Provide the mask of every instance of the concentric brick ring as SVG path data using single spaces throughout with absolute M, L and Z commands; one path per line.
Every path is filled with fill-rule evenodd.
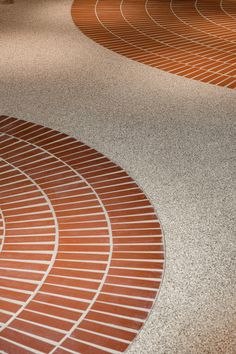
M 164 266 L 163 239 L 160 224 L 150 203 L 135 182 L 118 166 L 98 152 L 73 138 L 45 127 L 11 117 L 0 116 L 0 238 L 1 242 L 0 267 L 0 351 L 11 354 L 42 353 L 63 353 L 100 354 L 124 352 L 135 337 L 149 314 L 159 290 Z
M 72 17 L 76 25 L 89 37 L 107 48 L 136 61 L 167 71 L 174 74 L 208 83 L 235 89 L 236 85 L 236 2 L 227 0 L 105 0 L 74 0 L 72 8 Z

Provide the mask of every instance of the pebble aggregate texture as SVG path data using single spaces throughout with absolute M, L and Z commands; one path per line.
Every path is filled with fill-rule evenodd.
M 235 190 L 234 185 L 235 163 L 235 109 L 236 95 L 234 90 L 181 77 L 131 60 L 99 45 L 84 35 L 74 24 L 71 17 L 72 2 L 67 0 L 16 0 L 14 4 L 0 7 L 0 111 L 2 115 L 21 118 L 30 123 L 39 124 L 64 133 L 100 152 L 120 166 L 130 175 L 145 193 L 158 213 L 164 233 L 166 255 L 165 274 L 158 300 L 138 337 L 127 350 L 127 354 L 163 354 L 176 353 L 180 354 L 219 353 L 234 354 L 235 350 L 235 251 L 235 225 L 234 218 Z M 9 290 L 1 284 L 1 293 Z

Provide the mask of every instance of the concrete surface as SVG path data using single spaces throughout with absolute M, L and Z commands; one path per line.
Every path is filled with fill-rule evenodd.
M 166 272 L 159 299 L 138 338 L 128 350 L 128 354 L 183 354 L 216 353 L 233 354 L 235 349 L 234 333 L 235 329 L 235 247 L 234 206 L 235 200 L 233 152 L 236 111 L 236 93 L 232 90 L 209 85 L 178 77 L 127 59 L 101 47 L 85 37 L 74 25 L 70 16 L 71 0 L 16 0 L 14 5 L 0 6 L 0 113 L 43 124 L 71 135 L 99 150 L 124 168 L 144 190 L 157 210 L 164 230 L 166 243 Z

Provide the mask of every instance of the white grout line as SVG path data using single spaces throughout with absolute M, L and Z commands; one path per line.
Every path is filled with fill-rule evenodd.
M 236 83 L 236 80 L 234 80 L 234 81 L 230 83 L 227 85 L 225 86 L 228 87 L 233 84 Z
M 26 140 L 31 143 L 31 141 L 37 139 L 37 143 L 35 144 L 37 144 L 41 143 L 40 144 L 44 141 L 47 141 L 48 139 L 52 139 L 53 137 L 54 144 L 58 139 L 54 139 L 56 137 L 61 136 L 62 134 L 62 133 L 51 130 L 48 128 L 49 130 L 39 135 L 35 136 L 33 136 L 33 137 L 29 139 L 24 137 L 23 135 L 24 140 Z M 46 135 L 49 135 L 47 134 L 51 134 L 43 139 L 38 140 L 38 137 Z
M 120 351 L 117 351 L 110 348 L 98 345 L 94 343 L 89 342 L 81 340 L 82 339 L 77 339 L 73 337 L 71 337 L 70 340 L 83 343 L 90 346 L 90 347 L 94 347 L 95 348 L 100 349 L 108 353 L 115 354 L 120 354 Z M 54 352 L 53 351 L 49 353 L 49 354 Z M 65 348 L 66 350 L 66 347 Z
M 1 276 L 1 280 L 10 280 L 15 282 L 13 283 L 18 283 L 20 285 L 21 283 L 32 284 L 37 284 L 38 282 L 38 281 L 27 279 L 21 278 L 9 277 L 5 276 Z M 28 291 L 23 289 L 18 289 L 14 287 L 4 287 L 0 286 L 0 288 L 3 288 L 13 290 L 19 292 L 23 292 L 31 295 L 32 291 Z
M 40 204 L 35 204 L 27 206 L 24 206 L 13 208 L 4 209 L 4 211 L 8 211 L 19 210 L 23 209 L 36 207 L 43 206 L 48 206 L 48 204 L 46 203 L 38 203 Z
M 12 316 L 13 314 L 14 316 L 14 312 L 8 311 L 1 309 L 0 308 L 0 313 L 1 313 Z
M 39 230 L 42 232 L 40 234 L 36 234 L 34 233 L 30 234 L 26 234 L 12 235 L 8 235 L 7 238 L 9 238 L 11 240 L 16 238 L 20 238 L 35 237 L 35 236 L 40 237 L 50 237 L 55 235 L 52 233 L 43 233 L 43 230 Z M 8 244 L 11 244 L 11 242 L 8 242 Z M 22 252 L 24 252 L 23 250 Z
M 68 332 L 65 330 L 64 330 L 54 327 L 47 326 L 47 325 L 36 322 L 31 321 L 23 318 L 17 318 L 17 321 L 21 321 L 37 326 L 44 328 L 60 333 L 64 334 Z
M 37 303 L 49 306 L 51 306 L 55 307 L 59 309 L 63 309 L 68 310 L 74 312 L 82 313 L 84 311 L 82 310 L 76 309 L 71 307 L 63 306 L 57 304 L 53 304 L 49 302 L 41 301 L 37 300 L 33 300 L 34 303 Z
M 24 263 L 39 264 L 50 264 L 50 261 L 46 261 L 32 260 L 28 260 L 22 259 L 24 260 L 19 259 L 3 258 L 2 259 L 0 254 L 0 261 L 15 262 Z
M 15 124 L 17 120 L 13 120 L 12 122 L 10 118 L 9 121 L 10 119 L 10 123 L 7 124 L 3 126 L 5 131 L 5 128 L 9 126 L 10 124 L 10 126 L 12 125 L 15 127 L 11 127 L 13 128 L 9 130 L 11 130 L 16 128 L 15 125 Z M 17 127 L 17 128 L 23 125 L 27 124 L 27 122 L 24 122 L 20 123 Z
M 121 294 L 120 293 L 118 294 L 113 292 L 103 291 L 102 290 L 101 294 L 110 295 L 111 297 L 115 297 L 119 296 L 119 298 L 130 299 L 145 300 L 150 302 L 151 303 L 155 302 L 153 298 L 150 298 L 142 296 L 133 296 Z M 138 308 L 141 309 L 143 308 Z
M 14 197 L 18 197 L 24 195 L 22 196 L 29 194 L 40 193 L 35 191 L 35 190 L 31 190 L 24 192 L 20 193 L 16 193 L 16 194 L 11 193 L 11 198 Z M 7 195 L 2 198 L 2 199 L 6 199 L 9 198 Z M 29 186 L 25 188 L 30 188 L 30 186 Z M 6 190 L 5 194 L 7 192 Z M 19 189 L 18 187 L 17 190 Z M 12 190 L 11 191 L 12 193 Z
M 70 353 L 75 354 L 75 351 L 73 351 L 65 347 L 61 346 L 58 348 L 61 349 L 66 352 Z M 81 354 L 83 354 L 77 351 L 76 353 Z M 4 352 L 3 354 L 5 354 Z
M 112 252 L 112 234 L 111 227 L 108 215 L 104 206 L 102 202 L 96 192 L 86 180 L 82 177 L 82 179 L 93 191 L 100 203 L 100 205 L 104 211 L 105 216 L 107 221 L 109 231 L 110 245 L 111 251 L 110 249 L 109 257 L 105 273 L 102 271 L 96 271 L 96 273 L 104 273 L 103 279 L 102 280 L 100 284 L 98 289 L 94 291 L 96 294 L 93 300 L 92 301 L 90 300 L 88 301 L 79 299 L 80 300 L 78 301 L 90 302 L 90 304 L 88 308 L 84 313 L 80 319 L 75 324 L 68 333 L 66 333 L 65 337 L 62 339 L 60 343 L 58 343 L 57 347 L 53 349 L 50 353 L 52 353 L 62 344 L 64 340 L 70 336 L 73 331 L 79 324 L 84 318 L 87 314 L 93 305 L 95 301 L 96 301 L 98 296 L 101 291 L 103 285 L 105 282 L 107 274 L 108 276 L 108 272 L 110 265 Z M 95 272 L 92 270 L 83 269 L 73 268 L 66 268 L 56 267 L 54 268 L 69 270 L 71 269 L 76 270 L 82 271 L 86 273 L 87 272 Z M 53 157 L 55 158 L 71 169 L 72 171 L 76 173 L 76 175 L 79 175 L 77 171 L 72 168 L 72 167 L 68 165 L 60 159 L 54 156 Z M 68 253 L 85 254 L 84 252 L 59 252 L 62 253 Z M 66 298 L 74 298 L 69 296 L 69 297 L 61 295 L 53 294 L 52 292 L 52 295 L 61 296 L 59 297 Z M 107 254 L 107 252 L 103 253 L 105 252 L 95 252 L 95 254 Z M 62 230 L 64 231 L 68 231 L 79 230 L 81 229 L 70 229 L 66 230 Z M 58 286 L 62 286 L 59 284 L 53 284 L 51 285 Z M 95 230 L 104 229 L 102 228 L 94 228 Z M 98 184 L 104 181 L 100 181 L 94 184 Z M 116 179 L 111 179 L 113 180 L 107 180 L 110 182 Z M 68 289 L 69 288 L 71 288 L 67 286 L 63 286 Z M 90 281 L 94 281 L 95 280 L 87 279 Z M 82 246 L 85 246 L 87 244 L 82 244 Z M 133 279 L 135 278 L 133 277 L 127 277 Z M 121 185 L 123 186 L 123 184 L 118 184 L 118 186 Z M 93 291 L 89 289 L 88 291 L 94 292 Z M 131 308 L 132 307 L 126 306 L 127 308 Z M 89 230 L 92 230 L 93 228 L 89 228 Z M 110 184 L 108 184 L 108 187 L 111 187 L 110 186 Z M 92 209 L 90 208 L 83 208 L 86 209 Z M 105 244 L 97 244 L 100 245 L 100 246 Z M 127 178 L 127 176 L 123 177 L 123 178 Z M 122 176 L 121 178 L 116 178 L 118 179 L 122 179 Z M 149 237 L 153 237 L 151 234 Z M 90 246 L 94 244 L 88 244 Z M 139 288 L 143 290 L 145 288 Z M 32 311 L 37 313 L 39 313 L 36 311 Z M 41 148 L 39 148 L 42 150 L 45 150 Z M 45 227 L 41 226 L 43 227 L 41 228 L 47 228 Z M 72 262 L 73 262 L 73 260 L 69 260 Z M 46 293 L 44 292 L 39 292 L 42 293 Z M 48 154 L 50 153 L 46 151 Z M 95 214 L 91 214 L 89 215 L 93 215 Z M 35 252 L 31 252 L 29 253 L 33 253 Z M 136 252 L 134 253 L 138 253 L 140 252 Z M 77 278 L 75 279 L 79 279 L 81 278 Z M 137 279 L 141 279 L 143 278 L 139 278 Z M 46 282 L 43 284 L 47 284 Z M 139 244 L 136 245 L 140 245 L 140 242 Z M 70 321 L 73 322 L 74 324 L 74 321 Z M 50 155 L 52 155 L 51 152 Z M 112 188 L 113 186 L 113 185 L 111 186 Z M 98 188 L 101 189 L 101 188 L 102 187 Z M 33 213 L 32 213 L 33 215 L 35 214 Z M 66 217 L 67 216 L 63 217 L 66 218 Z M 122 231 L 124 231 L 123 228 Z M 148 280 L 145 278 L 144 278 L 144 279 Z M 116 306 L 118 305 L 116 304 L 115 304 Z M 141 309 L 139 308 L 138 308 L 139 310 Z M 92 344 L 90 343 L 89 343 L 90 345 Z M 36 154 L 39 155 L 41 154 Z M 107 187 L 103 187 L 106 188 L 107 188 Z M 133 208 L 136 209 L 138 208 Z M 74 209 L 77 210 L 79 209 Z M 136 215 L 131 215 L 134 216 Z M 85 230 L 87 229 L 82 229 Z M 126 244 L 129 245 L 131 244 Z M 133 252 L 128 252 L 131 253 Z M 151 277 L 150 280 L 152 279 Z M 77 298 L 74 299 L 76 299 L 78 300 Z M 123 307 L 125 306 L 120 306 Z M 44 314 L 47 315 L 49 314 Z M 112 353 L 114 352 L 113 350 Z
M 124 0 L 122 0 L 120 4 L 120 11 L 123 18 L 130 26 L 143 35 L 151 39 L 168 47 L 172 48 L 177 49 L 181 52 L 189 54 L 191 53 L 188 50 L 182 49 L 186 47 L 186 45 L 182 48 L 179 46 L 174 46 L 170 44 L 166 41 L 159 40 L 136 27 L 124 16 L 122 8 Z M 184 38 L 184 39 L 192 42 L 202 46 L 206 46 L 214 49 L 215 50 L 226 52 L 222 50 L 208 45 L 203 44 L 197 41 L 195 41 L 177 33 L 170 30 L 153 19 L 153 18 L 148 11 L 147 6 L 148 0 L 147 0 L 145 4 L 145 10 L 149 18 L 158 26 L 165 29 L 165 30 L 175 34 L 177 36 Z M 203 55 L 200 53 L 194 53 L 194 56 L 209 59 L 208 57 Z M 228 52 L 229 54 L 233 54 L 232 52 Z M 192 65 L 191 65 L 191 66 L 195 67 Z
M 148 10 L 147 5 L 149 0 L 147 0 L 145 8 L 149 16 L 157 25 L 171 33 L 175 34 L 175 35 L 185 39 L 189 40 L 194 43 L 199 44 L 203 46 L 207 47 L 211 49 L 216 49 L 214 46 L 211 46 L 196 40 L 194 40 L 183 35 L 179 34 L 174 31 L 171 30 L 165 26 L 155 21 L 154 19 L 150 14 Z M 206 32 L 188 23 L 183 20 L 178 16 L 176 14 L 173 9 L 172 0 L 171 0 L 170 5 L 170 9 L 173 14 L 176 18 L 187 26 L 191 27 L 192 28 L 196 31 L 199 31 L 203 33 L 209 37 L 213 37 L 217 39 L 216 40 L 222 39 L 231 43 L 235 43 L 234 41 L 228 40 L 224 38 L 222 38 L 211 33 Z M 216 50 L 221 51 L 220 49 L 219 49 Z M 224 53 L 225 51 L 222 50 Z M 229 52 L 229 53 L 233 54 L 230 52 Z
M 6 116 L 3 118 L 1 118 L 1 123 L 10 119 L 14 117 L 11 116 Z M 4 124 L 3 127 L 5 126 Z
M 77 151 L 70 153 L 72 152 L 68 152 L 68 153 L 64 155 L 65 154 L 61 155 L 61 157 L 60 158 L 64 160 L 65 158 L 69 157 L 73 157 L 73 160 L 74 158 L 73 156 L 75 155 L 75 157 L 84 153 L 84 152 L 93 151 L 94 151 L 94 149 L 90 147 L 87 147 L 82 150 L 78 150 L 78 147 L 75 147 L 72 149 Z M 81 158 L 85 157 L 91 154 L 87 154 L 80 157 Z M 71 151 L 70 149 L 69 151 Z
M 16 331 L 14 332 L 20 333 L 34 339 L 44 342 L 48 344 L 55 345 L 57 344 L 57 342 L 49 339 L 45 337 L 39 336 L 29 332 L 21 330 L 17 328 L 9 326 L 8 328 L 11 330 Z
M 65 151 L 68 149 L 64 149 L 64 147 L 69 145 L 76 144 L 78 145 L 78 147 L 85 146 L 85 144 L 77 141 L 78 140 L 74 140 L 74 141 L 71 142 L 71 141 L 64 144 L 62 144 L 60 143 L 59 149 L 60 147 L 60 150 L 63 146 L 63 151 Z M 61 141 L 68 140 L 69 138 L 69 140 L 74 139 L 68 136 L 65 137 L 63 137 L 63 138 L 56 141 L 58 145 L 59 141 Z M 49 148 L 51 153 L 53 154 L 53 150 L 58 149 L 58 146 L 57 146 L 53 148 Z M 50 143 L 45 145 L 44 148 L 47 146 L 48 147 L 50 145 L 55 144 L 55 141 L 54 141 Z M 79 145 L 78 144 L 79 142 Z
M 50 212 L 46 210 L 43 211 L 35 212 L 30 212 L 32 213 L 27 212 L 22 214 L 17 214 L 12 216 L 12 215 L 7 216 L 6 219 L 8 219 L 12 218 L 14 219 L 17 215 L 17 217 L 22 216 L 24 216 L 37 215 L 41 216 L 41 214 L 44 215 L 44 214 L 48 214 Z M 41 220 L 39 217 L 37 220 Z M 31 220 L 31 219 L 32 218 L 28 219 Z
M 96 320 L 86 319 L 86 321 L 93 323 L 105 325 L 106 326 L 111 328 L 115 327 L 114 328 L 123 330 L 129 332 L 137 334 L 140 331 L 138 331 L 134 329 L 125 327 L 112 324 L 110 324 L 106 322 L 98 321 Z
M 25 269 L 12 268 L 4 267 L 0 267 L 0 270 L 5 270 L 14 271 L 17 275 L 17 272 L 24 273 L 32 273 L 32 275 L 37 274 L 44 274 L 44 271 L 40 271 Z
M 110 175 L 112 174 L 126 172 L 123 169 L 117 166 L 111 166 L 110 167 L 110 162 L 106 162 L 106 163 L 99 164 L 102 165 L 100 166 L 105 165 L 105 167 L 100 168 L 93 171 L 92 174 L 92 176 L 91 173 L 91 171 L 90 171 L 83 173 L 84 176 L 89 175 L 91 175 L 90 177 L 87 177 L 88 180 L 99 178 L 105 175 Z M 107 173 L 105 172 L 110 169 L 115 170 L 115 171 Z M 106 167 L 107 164 L 109 164 L 109 166 Z
M 118 195 L 110 197 L 104 197 L 103 200 L 106 201 L 110 200 L 125 199 L 127 198 L 128 200 L 131 196 L 132 198 L 137 197 L 142 197 L 142 199 L 134 199 L 134 201 L 140 200 L 139 201 L 143 200 L 147 200 L 146 199 L 145 195 L 141 192 L 137 193 L 135 189 L 136 188 L 131 188 L 133 189 L 129 189 L 131 190 L 131 194 L 129 195 L 124 194 L 122 195 Z M 133 191 L 134 189 L 134 193 Z
M 91 264 L 89 263 L 93 264 L 94 263 L 98 265 L 102 264 L 106 264 L 107 263 L 106 261 L 102 261 L 98 260 L 99 261 L 93 260 L 88 260 L 74 259 L 76 260 L 63 258 L 65 259 L 62 258 L 58 259 L 57 258 L 57 262 L 62 262 L 60 261 L 67 263 L 67 262 L 72 263 L 70 262 L 77 263 L 87 263 Z
M 145 287 L 140 287 L 132 285 L 126 285 L 114 283 L 111 282 L 113 281 L 110 281 L 105 284 L 110 286 L 111 284 L 113 288 L 113 286 L 119 287 L 126 288 L 127 288 L 139 290 L 144 290 L 153 291 L 157 292 L 158 290 L 157 288 Z
M 29 254 L 37 254 L 35 255 L 46 254 L 50 255 L 53 253 L 50 251 L 37 250 L 39 251 L 32 250 L 29 250 L 25 251 L 27 250 L 22 251 L 21 249 L 21 251 L 13 250 L 8 250 L 5 252 L 10 253 L 14 253 Z
M 21 132 L 31 129 L 33 126 L 34 128 L 34 130 L 30 132 L 28 132 L 24 134 L 23 134 L 22 138 L 27 138 L 25 137 L 30 136 L 36 132 L 38 132 L 44 129 L 44 127 L 40 127 L 40 126 L 37 127 L 36 123 L 32 123 L 32 126 L 30 126 L 27 128 L 20 131 Z
M 51 274 L 50 276 L 54 278 L 58 278 L 58 283 L 52 282 L 51 283 L 49 279 L 47 282 L 44 283 L 54 287 L 58 287 L 67 289 L 71 289 L 84 291 L 93 293 L 98 291 L 95 289 L 86 287 L 72 286 L 66 284 L 66 285 L 61 284 L 60 282 L 60 278 L 65 279 L 80 281 L 84 281 L 93 283 L 97 283 L 98 286 L 99 284 L 100 279 L 86 278 L 76 277 L 63 275 Z M 88 300 L 84 299 L 83 302 L 91 302 Z M 63 297 L 63 295 L 61 295 L 57 294 L 57 296 Z
M 27 149 L 27 151 L 24 151 L 17 154 L 11 155 L 8 157 L 5 158 L 9 159 L 7 160 L 11 162 L 11 160 L 15 161 L 17 156 L 21 156 L 24 158 L 18 159 L 17 160 L 17 165 L 20 162 L 30 159 L 33 157 L 40 155 L 42 155 L 42 153 L 37 153 L 37 149 L 33 147 L 31 149 Z M 16 151 L 18 150 L 22 150 L 22 147 L 15 149 Z M 4 159 L 4 155 L 8 155 L 10 153 L 6 153 L 2 155 Z M 31 155 L 29 156 L 24 156 L 29 153 L 31 152 Z M 35 154 L 33 153 L 36 152 Z
M 87 186 L 81 187 L 77 188 L 79 187 L 74 188 L 73 183 L 72 186 L 73 187 L 65 190 L 60 190 L 49 193 L 46 194 L 51 195 L 52 195 L 51 198 L 52 200 L 57 199 L 74 198 L 78 198 L 82 196 L 90 195 L 94 194 L 92 192 L 86 193 L 81 193 L 81 191 L 83 192 L 83 190 L 87 191 L 88 189 L 88 187 Z M 70 193 L 73 192 L 77 192 L 77 193 L 70 196 L 69 195 L 66 197 L 61 197 L 60 194 Z
M 208 36 L 212 37 L 216 37 L 218 39 L 224 39 L 225 41 L 225 38 L 220 37 L 211 33 L 210 33 L 198 28 L 199 27 L 194 26 L 191 24 L 185 21 L 181 18 L 174 12 L 173 5 L 173 0 L 171 0 L 170 3 L 170 8 L 172 12 L 177 19 L 182 22 L 189 27 L 193 28 L 196 31 L 203 33 Z M 231 42 L 233 41 L 228 41 Z
M 143 48 L 131 43 L 118 35 L 117 35 L 111 31 L 109 29 L 105 24 L 101 21 L 100 20 L 97 13 L 97 7 L 99 0 L 97 0 L 95 6 L 95 14 L 99 23 L 109 32 L 114 36 L 118 38 L 122 41 L 130 45 L 131 46 L 135 47 L 142 50 L 143 51 L 151 53 L 155 56 L 157 56 L 165 58 L 171 61 L 174 61 L 174 63 L 178 63 L 178 62 L 175 58 L 175 60 L 167 56 L 160 54 L 157 55 L 157 54 L 144 48 Z M 183 64 L 180 62 L 179 62 L 179 63 Z
M 1 296 L 0 299 L 1 300 L 5 301 L 19 305 L 23 305 L 25 303 L 22 301 L 20 301 L 12 299 L 7 297 Z M 0 309 L 0 311 L 3 311 L 3 309 Z
M 27 168 L 28 170 L 30 165 L 34 165 L 36 163 L 43 161 L 49 160 L 51 158 L 47 157 L 46 157 L 39 159 L 39 160 L 24 164 L 19 166 L 21 169 L 24 168 L 26 169 Z M 39 167 L 38 165 L 37 167 Z
M 1 189 L 3 187 L 12 185 L 17 184 L 24 181 L 28 181 L 22 176 L 21 178 L 16 181 L 11 182 L 7 183 L 5 183 L 1 184 Z
M 2 182 L 2 181 L 12 179 L 10 178 L 14 178 L 22 175 L 19 174 L 21 173 L 11 173 L 11 175 L 7 177 L 1 178 L 1 181 Z M 1 182 L 1 184 L 1 187 L 3 185 Z M 10 173 L 8 172 L 7 172 L 8 174 Z
M 48 294 L 52 295 L 65 299 L 73 300 L 81 302 L 88 302 L 89 304 L 89 301 L 85 301 L 85 299 L 71 296 L 61 295 L 49 292 L 50 291 L 39 291 L 39 294 L 44 294 L 48 295 Z M 51 285 L 53 284 L 48 284 Z M 66 336 L 68 333 L 67 331 L 67 333 Z
M 110 166 L 108 167 L 94 171 L 96 174 L 86 178 L 88 179 L 86 180 L 92 181 L 97 179 L 98 177 L 99 179 L 103 177 L 110 176 L 122 173 L 129 177 L 125 171 L 117 166 Z M 107 173 L 106 170 L 111 170 L 109 169 L 115 170 L 110 172 Z M 83 175 L 90 174 L 91 174 L 91 172 L 90 173 L 86 173 Z M 100 170 L 100 173 L 96 173 L 99 172 Z
M 38 222 L 51 221 L 54 219 L 50 218 L 40 218 L 32 219 L 34 218 L 25 219 L 25 220 L 21 218 L 20 220 L 15 221 L 15 216 L 10 216 L 6 217 L 7 220 L 12 219 L 14 220 L 12 221 L 8 221 L 8 225 L 19 225 L 27 223 L 32 224 L 30 223 Z M 53 226 L 49 224 L 49 227 Z M 24 214 L 22 215 L 26 215 L 28 214 Z M 30 215 L 32 215 L 31 213 Z
M 216 22 L 212 20 L 208 17 L 202 14 L 203 13 L 199 10 L 198 6 L 197 2 L 198 4 L 198 0 L 195 0 L 195 7 L 196 11 L 200 14 L 199 15 L 208 21 L 212 23 L 216 26 L 222 27 L 223 28 L 229 31 L 236 32 L 236 30 L 234 30 L 226 26 L 222 25 L 221 24 Z
M 58 166 L 57 167 L 45 169 L 42 171 L 31 173 L 31 176 L 34 176 L 34 178 L 38 178 L 38 179 L 42 178 L 51 177 L 57 174 L 66 172 L 68 170 L 64 167 Z M 37 175 L 41 175 L 41 177 L 37 177 Z M 60 171 L 55 173 L 55 171 L 56 171 L 58 170 Z M 62 169 L 63 167 L 63 171 Z
M 55 163 L 55 161 L 52 162 L 44 163 L 40 165 L 40 167 L 38 166 L 33 168 L 29 168 L 31 169 L 27 172 L 30 172 L 31 175 L 33 175 L 37 173 L 41 173 L 45 171 L 46 170 L 45 169 L 41 170 L 40 171 L 40 172 L 31 173 L 31 171 L 36 169 L 36 170 L 40 168 L 41 169 L 42 167 L 54 165 Z M 47 170 L 46 171 L 47 171 L 50 169 L 51 171 L 51 168 L 50 168 Z
M 56 182 L 69 180 L 75 177 L 76 176 L 70 175 L 69 176 L 60 178 L 54 179 L 52 183 L 52 181 L 41 182 L 40 185 L 49 185 Z M 60 182 L 59 187 L 66 186 L 67 186 L 67 183 L 61 184 Z M 45 187 L 44 189 L 46 190 L 51 188 L 55 188 L 57 186 L 55 185 L 52 187 L 47 187 L 49 188 Z
M 96 151 L 94 152 L 86 154 L 88 155 L 82 156 L 80 158 L 76 157 L 74 157 L 71 159 L 66 161 L 66 163 L 67 163 L 69 164 L 70 162 L 72 165 L 74 160 L 75 161 L 74 163 L 76 162 L 77 164 L 84 163 L 88 161 L 89 161 L 91 160 L 83 161 L 86 156 L 92 157 L 93 160 L 94 155 L 96 155 L 99 153 Z M 80 161 L 81 159 L 82 161 Z
M 31 123 L 32 125 L 30 125 L 27 127 L 17 132 L 18 134 L 26 131 L 32 129 L 32 126 L 35 128 L 33 132 L 31 131 L 32 132 L 27 132 L 27 133 L 23 135 L 23 137 L 26 136 L 30 135 L 36 131 L 40 131 L 45 128 L 41 127 L 39 127 L 37 128 L 35 123 Z M 27 124 L 31 124 L 29 123 L 31 122 L 27 122 Z
M 18 346 L 16 347 L 22 348 L 26 350 L 30 353 L 40 354 L 44 354 L 43 352 L 36 350 L 35 350 L 32 348 L 19 343 L 4 337 L 0 335 L 0 339 L 1 338 L 6 341 L 12 344 Z M 2 326 L 0 329 L 1 330 L 2 330 Z M 6 323 L 4 323 L 3 328 L 5 324 Z
M 147 278 L 147 277 L 130 276 L 111 274 L 109 274 L 109 277 L 112 279 L 113 278 L 117 279 L 115 278 L 125 279 L 137 280 L 141 280 L 160 282 L 162 278 L 160 276 Z
M 12 287 L 8 287 L 0 286 L 0 290 L 1 289 L 14 292 L 26 294 L 30 294 L 29 295 L 33 293 L 33 291 L 29 291 L 15 288 Z M 1 277 L 2 279 L 11 280 L 12 280 L 16 278 L 5 277 Z M 16 279 L 19 280 L 17 277 Z
M 38 245 L 51 245 L 55 243 L 51 241 L 39 242 L 32 241 L 30 242 L 6 242 L 5 244 L 6 246 L 17 245 L 33 245 L 31 246 Z M 17 236 L 21 238 L 21 237 L 25 237 L 23 236 Z M 16 237 L 15 235 L 14 237 Z
M 43 196 L 41 195 L 37 197 L 36 196 L 34 197 L 23 199 L 17 200 L 16 202 L 16 200 L 9 202 L 5 202 L 1 203 L 2 207 L 4 205 L 17 204 L 22 202 L 35 200 L 35 201 L 39 200 L 43 200 Z
M 64 285 L 60 283 L 60 278 L 65 279 L 80 281 L 84 281 L 92 283 L 97 283 L 95 284 L 99 285 L 99 279 L 85 278 L 78 277 L 65 275 L 51 274 L 50 276 L 54 278 L 59 278 L 58 281 L 58 283 L 54 283 L 49 280 L 48 279 L 47 284 L 49 284 L 52 286 L 58 286 L 64 288 L 68 288 L 80 290 L 85 290 L 89 292 L 95 292 L 98 290 L 96 289 L 95 289 L 87 287 L 83 287 Z
M 126 266 L 126 267 L 111 266 L 110 269 L 115 269 L 120 270 L 124 269 L 125 270 L 140 270 L 150 272 L 154 272 L 155 274 L 155 272 L 159 273 L 164 271 L 161 269 L 154 268 L 150 268 L 134 267 L 130 267 Z
M 55 231 L 56 229 L 55 236 L 55 245 L 53 255 L 51 252 L 52 256 L 51 261 L 46 272 L 45 272 L 43 277 L 42 275 L 41 281 L 39 281 L 36 288 L 32 294 L 30 296 L 25 303 L 15 314 L 15 315 L 10 318 L 4 325 L 1 329 L 5 328 L 16 319 L 19 315 L 27 306 L 41 287 L 52 268 L 54 262 L 56 257 L 59 244 L 59 231 L 55 212 L 48 197 L 45 193 L 34 181 L 31 177 L 27 176 L 27 174 L 9 163 L 5 161 L 5 162 L 9 164 L 12 168 L 17 170 L 30 180 L 32 184 L 36 186 L 36 188 L 40 190 L 48 204 L 48 208 L 49 208 L 53 216 L 55 225 Z
M 227 12 L 224 8 L 223 4 L 223 0 L 220 1 L 220 6 L 223 12 L 228 16 L 234 19 L 235 21 L 236 17 L 236 16 L 234 16 Z
M 12 193 L 12 192 L 16 190 L 17 190 L 18 192 L 19 188 L 30 189 L 31 193 L 34 193 L 35 191 L 36 190 L 31 188 L 33 187 L 29 185 L 24 185 L 24 183 L 22 187 L 22 181 L 20 182 L 18 182 L 14 183 L 18 186 L 15 188 L 11 188 L 11 195 Z M 8 191 L 9 193 L 9 190 L 4 190 L 2 191 L 6 196 Z M 20 188 L 19 186 L 20 183 Z
M 3 226 L 3 230 L 1 239 L 0 248 L 0 255 L 3 249 L 4 244 L 6 235 L 6 224 L 4 215 L 2 210 L 0 207 L 0 218 L 2 222 Z
M 103 304 L 115 306 L 119 308 L 123 308 L 132 309 L 142 312 L 149 313 L 150 311 L 150 309 L 145 308 L 141 307 L 131 306 L 126 305 L 117 303 L 115 302 L 111 302 L 99 300 L 98 302 L 97 300 L 97 303 L 101 303 Z M 133 316 L 134 319 L 138 318 L 134 316 Z
M 105 312 L 105 311 L 96 310 L 92 309 L 92 312 L 101 313 L 106 315 L 110 315 L 115 317 L 122 318 L 130 320 L 130 319 L 133 320 L 134 320 L 134 318 L 129 316 L 120 315 L 116 313 L 112 313 L 108 311 Z M 144 323 L 144 320 L 143 320 L 139 318 L 135 318 L 136 323 L 137 322 Z
M 106 162 L 102 162 L 97 164 L 98 163 L 94 164 L 97 166 L 95 167 L 99 166 L 103 166 L 111 163 L 111 161 L 104 161 Z M 88 166 L 81 168 L 80 167 L 80 171 L 87 170 L 85 169 L 90 169 L 95 165 L 90 165 L 92 166 Z M 85 176 L 88 174 L 91 174 L 91 170 L 82 174 Z M 99 169 L 96 169 L 96 173 L 98 171 L 100 171 L 104 169 L 103 167 Z M 111 168 L 109 167 L 111 166 L 107 167 L 107 168 Z M 99 159 L 101 159 L 100 157 Z
M 1 165 L 0 167 L 0 171 L 3 167 L 4 169 L 4 171 L 2 172 L 0 172 L 0 175 L 8 173 L 9 174 L 10 173 L 11 174 L 12 173 L 12 169 L 8 168 L 6 171 L 5 168 L 6 166 L 5 165 Z M 18 173 L 15 174 L 18 175 Z M 0 151 L 1 153 L 1 148 Z M 0 135 L 1 137 L 1 133 Z
M 82 328 L 79 328 L 79 331 L 83 331 L 82 332 L 94 334 L 102 337 L 111 339 L 115 341 L 124 343 L 128 344 L 131 342 L 128 340 L 126 340 L 119 337 L 115 337 L 110 335 L 104 334 L 103 333 L 90 330 Z M 92 341 L 91 344 L 92 345 L 93 345 Z M 72 336 L 71 338 L 73 338 Z
M 41 315 L 51 318 L 61 320 L 65 322 L 71 323 L 71 324 L 75 323 L 75 321 L 70 319 L 59 316 L 57 316 L 50 314 L 47 312 L 38 311 L 26 308 L 25 311 L 32 313 Z
M 84 273 L 82 272 L 89 273 L 104 274 L 104 270 L 88 269 L 80 268 L 66 267 L 62 267 L 54 266 L 54 269 L 59 269 L 68 271 L 69 270 L 81 272 Z

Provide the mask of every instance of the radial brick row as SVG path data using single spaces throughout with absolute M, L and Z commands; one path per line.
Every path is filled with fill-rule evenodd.
M 150 203 L 135 182 L 118 166 L 92 148 L 66 135 L 38 125 L 11 117 L 0 116 L 0 295 L 0 350 L 9 354 L 48 353 L 63 353 L 100 354 L 124 352 L 140 330 L 152 307 L 159 289 L 163 273 L 164 261 L 163 239 L 160 224 Z
M 236 85 L 236 2 L 228 0 L 106 0 L 75 0 L 72 7 L 72 17 L 76 25 L 90 38 L 108 48 L 131 59 L 178 75 L 208 83 L 235 89 Z

